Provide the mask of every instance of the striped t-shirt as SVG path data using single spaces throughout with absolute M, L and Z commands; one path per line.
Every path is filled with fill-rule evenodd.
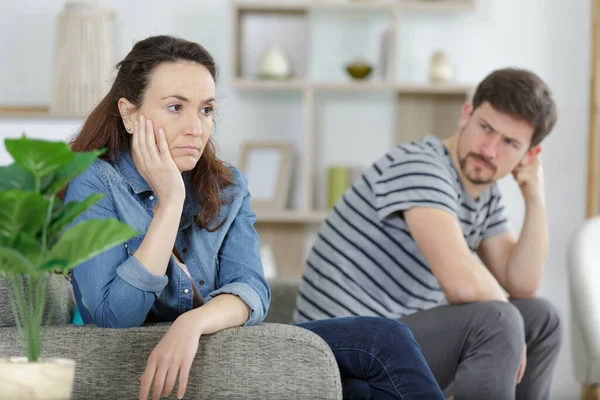
M 396 147 L 378 160 L 349 188 L 338 202 L 322 226 L 308 256 L 300 285 L 294 317 L 295 322 L 337 317 L 361 315 L 383 316 L 396 319 L 414 312 L 434 307 L 444 302 L 445 297 L 436 279 L 411 235 L 400 213 L 414 206 L 434 207 L 449 212 L 458 219 L 469 248 L 474 252 L 483 240 L 506 231 L 509 226 L 498 187 L 495 183 L 475 200 L 466 191 L 453 164 L 450 153 L 439 138 L 429 135 L 421 140 Z

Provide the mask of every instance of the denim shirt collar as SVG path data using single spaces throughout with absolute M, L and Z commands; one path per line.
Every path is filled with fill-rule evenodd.
M 152 192 L 152 188 L 150 186 L 138 171 L 129 152 L 123 150 L 120 154 L 116 162 L 118 168 L 124 179 L 127 183 L 137 195 L 146 192 Z M 194 221 L 196 216 L 199 215 L 200 205 L 194 198 L 193 191 L 189 183 L 189 172 L 185 172 L 182 174 L 186 191 L 186 197 L 184 202 L 183 211 L 181 222 L 181 228 L 184 229 L 188 228 Z

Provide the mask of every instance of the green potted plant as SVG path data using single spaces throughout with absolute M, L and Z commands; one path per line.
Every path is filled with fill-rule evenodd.
M 72 179 L 89 167 L 104 151 L 72 152 L 67 143 L 29 139 L 24 135 L 19 139 L 5 139 L 5 147 L 14 160 L 13 164 L 0 168 L 0 279 L 5 280 L 14 317 L 28 357 L 0 358 L 0 398 L 67 399 L 71 396 L 74 378 L 75 364 L 73 360 L 41 358 L 44 326 L 51 320 L 51 315 L 44 315 L 44 311 L 52 308 L 52 299 L 48 299 L 48 282 L 53 274 L 66 275 L 72 268 L 102 252 L 133 237 L 137 233 L 133 228 L 114 219 L 98 219 L 74 223 L 77 217 L 102 198 L 103 194 L 95 194 L 82 201 L 65 204 L 58 195 Z

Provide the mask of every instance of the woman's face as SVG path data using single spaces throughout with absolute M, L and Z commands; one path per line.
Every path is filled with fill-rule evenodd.
M 125 126 L 133 126 L 133 122 L 141 116 L 152 121 L 156 134 L 161 127 L 165 133 L 171 154 L 178 168 L 182 172 L 192 170 L 199 160 L 211 135 L 213 124 L 213 111 L 215 107 L 215 82 L 207 68 L 200 64 L 192 62 L 177 62 L 175 63 L 163 63 L 154 68 L 144 96 L 142 105 L 137 109 L 126 99 L 119 99 L 119 107 L 121 115 L 125 115 L 124 120 Z

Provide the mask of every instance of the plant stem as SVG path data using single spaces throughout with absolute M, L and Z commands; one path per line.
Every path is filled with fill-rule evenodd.
M 37 360 L 37 359 L 31 350 L 31 344 L 32 340 L 31 333 L 31 322 L 30 318 L 31 313 L 28 313 L 29 303 L 27 294 L 24 285 L 26 277 L 16 274 L 9 274 L 14 291 L 15 303 L 20 317 L 19 326 L 22 327 L 23 336 L 27 350 L 28 355 L 28 359 L 31 363 Z M 26 286 L 30 286 L 29 281 Z
M 42 249 L 42 259 L 45 259 L 47 251 L 47 235 L 48 227 L 52 218 L 53 206 L 55 199 L 55 195 L 52 195 L 49 200 L 47 212 L 45 221 L 42 227 L 42 241 L 41 245 Z
M 37 361 L 38 351 L 37 353 L 36 349 L 38 345 L 39 338 L 36 333 L 36 321 L 35 304 L 34 304 L 36 295 L 35 286 L 35 276 L 30 275 L 26 277 L 27 279 L 27 291 L 25 296 L 28 306 L 28 311 L 27 309 L 29 319 L 28 340 L 27 344 L 28 346 L 28 359 L 31 363 Z
M 11 310 L 13 314 L 15 321 L 15 325 L 17 328 L 20 338 L 24 338 L 24 333 L 21 321 L 19 312 L 19 308 L 17 304 L 17 300 L 15 292 L 18 289 L 14 287 L 14 278 L 7 273 L 2 273 L 0 270 L 0 275 L 7 283 L 6 287 Z
M 35 178 L 35 184 L 36 192 L 39 193 L 41 192 L 41 177 L 40 177 L 36 175 Z

